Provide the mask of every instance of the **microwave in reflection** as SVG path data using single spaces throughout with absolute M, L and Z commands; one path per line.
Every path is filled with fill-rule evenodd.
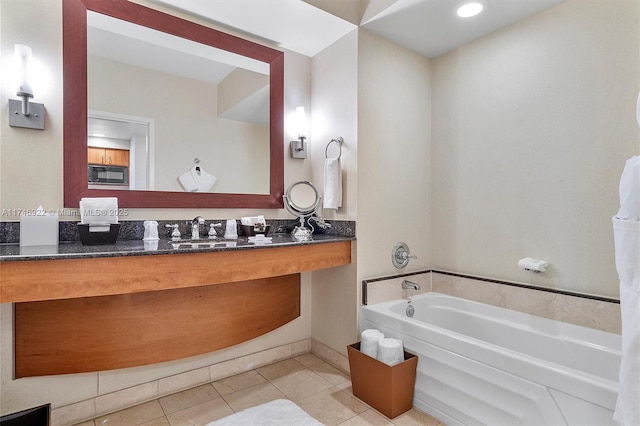
M 91 184 L 125 185 L 129 185 L 129 172 L 128 167 L 124 166 L 100 165 L 88 165 L 88 182 Z

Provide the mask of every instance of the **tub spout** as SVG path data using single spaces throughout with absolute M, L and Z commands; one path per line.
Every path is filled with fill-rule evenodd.
M 420 290 L 420 286 L 417 284 L 413 282 L 407 280 L 403 280 L 402 283 L 402 287 L 403 289 L 407 289 Z

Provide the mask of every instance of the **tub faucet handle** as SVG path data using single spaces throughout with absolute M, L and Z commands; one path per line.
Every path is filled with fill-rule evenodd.
M 403 242 L 399 242 L 393 247 L 391 255 L 393 266 L 399 269 L 406 267 L 410 259 L 416 259 L 418 256 L 411 255 L 407 244 Z

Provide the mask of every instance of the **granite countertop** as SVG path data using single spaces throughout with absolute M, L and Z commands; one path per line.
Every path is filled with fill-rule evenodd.
M 163 254 L 174 254 L 225 251 L 244 250 L 315 244 L 355 240 L 354 236 L 347 236 L 320 234 L 314 234 L 310 241 L 295 241 L 288 232 L 280 234 L 270 234 L 271 243 L 259 243 L 249 242 L 247 237 L 239 237 L 235 240 L 225 240 L 224 238 L 192 240 L 185 238 L 178 241 L 174 241 L 163 239 L 155 241 L 129 240 L 123 240 L 111 245 L 84 245 L 80 242 L 62 242 L 56 246 L 34 246 L 22 247 L 16 243 L 0 244 L 0 262 L 9 261 L 47 260 L 85 258 L 150 255 Z

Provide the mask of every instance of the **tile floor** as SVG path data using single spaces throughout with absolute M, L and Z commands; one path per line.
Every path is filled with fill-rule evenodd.
M 77 426 L 160 426 L 203 425 L 247 408 L 277 399 L 290 399 L 319 421 L 328 426 L 392 425 L 403 426 L 423 425 L 432 426 L 443 426 L 439 421 L 417 410 L 413 409 L 391 420 L 381 414 L 353 396 L 349 376 L 312 354 L 308 353 L 218 381 L 164 397 L 82 423 Z

